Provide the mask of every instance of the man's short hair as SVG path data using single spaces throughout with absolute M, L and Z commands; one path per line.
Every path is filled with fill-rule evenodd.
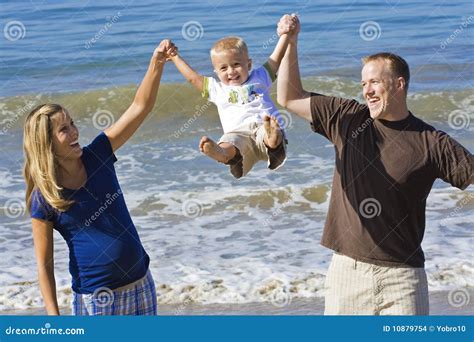
M 219 53 L 225 51 L 233 50 L 237 50 L 239 53 L 243 53 L 247 55 L 248 55 L 248 50 L 247 46 L 245 42 L 242 38 L 235 36 L 230 36 L 221 39 L 214 43 L 214 44 L 210 51 L 211 56 L 211 58 L 213 54 Z
M 361 58 L 364 65 L 369 62 L 382 59 L 389 62 L 390 70 L 395 77 L 403 77 L 405 81 L 405 90 L 407 93 L 410 79 L 410 73 L 408 63 L 401 57 L 393 53 L 387 52 L 382 52 L 374 54 Z

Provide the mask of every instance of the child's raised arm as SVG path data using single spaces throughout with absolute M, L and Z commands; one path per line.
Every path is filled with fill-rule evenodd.
M 277 44 L 274 50 L 270 56 L 267 61 L 268 65 L 271 67 L 272 71 L 276 74 L 279 68 L 281 62 L 285 54 L 288 44 L 289 38 L 287 33 L 285 33 L 280 36 Z
M 204 76 L 203 76 L 190 67 L 182 57 L 178 54 L 171 58 L 179 72 L 183 75 L 185 79 L 189 82 L 200 92 L 203 90 Z
M 269 64 L 273 72 L 276 74 L 280 66 L 282 60 L 285 54 L 289 42 L 289 38 L 288 34 L 294 30 L 295 30 L 296 26 L 295 22 L 293 21 L 288 21 L 284 23 L 285 25 L 281 24 L 278 31 L 279 37 L 278 42 L 274 50 L 268 59 L 267 63 Z

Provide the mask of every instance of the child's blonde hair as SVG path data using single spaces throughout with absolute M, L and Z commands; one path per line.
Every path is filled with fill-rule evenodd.
M 215 54 L 219 53 L 224 51 L 235 50 L 248 56 L 248 49 L 246 44 L 244 40 L 237 36 L 230 36 L 221 39 L 214 43 L 213 47 L 211 48 L 210 52 L 211 58 Z
M 33 109 L 25 119 L 23 144 L 25 159 L 23 174 L 26 185 L 26 204 L 29 211 L 32 199 L 32 193 L 35 188 L 40 191 L 45 200 L 54 208 L 60 211 L 65 211 L 75 202 L 73 201 L 64 199 L 61 195 L 62 188 L 59 185 L 57 179 L 57 161 L 53 149 L 53 139 L 52 132 L 53 126 L 52 117 L 58 113 L 66 113 L 66 109 L 57 104 L 42 104 Z

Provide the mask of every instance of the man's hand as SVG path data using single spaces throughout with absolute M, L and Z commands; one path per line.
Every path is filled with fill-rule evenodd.
M 283 15 L 278 24 L 277 30 L 277 34 L 280 36 L 284 34 L 295 35 L 299 33 L 300 29 L 300 25 L 299 20 L 296 14 L 286 14 L 284 15 Z
M 172 57 L 176 56 L 177 52 L 177 48 L 171 40 L 167 39 L 161 41 L 159 45 L 155 50 L 153 56 L 159 61 L 163 63 L 167 61 L 171 60 Z

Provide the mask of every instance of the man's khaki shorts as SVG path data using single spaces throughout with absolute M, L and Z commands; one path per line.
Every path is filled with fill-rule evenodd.
M 342 254 L 334 253 L 325 281 L 325 315 L 429 315 L 428 283 L 426 273 L 424 268 L 380 266 L 356 260 Z
M 279 146 L 274 149 L 268 148 L 264 142 L 265 130 L 263 124 L 254 122 L 250 123 L 244 123 L 231 132 L 226 133 L 219 139 L 218 144 L 225 142 L 231 144 L 237 148 L 239 152 L 232 160 L 227 163 L 233 176 L 238 179 L 246 175 L 259 160 L 266 160 L 268 164 L 268 168 L 272 170 L 276 169 L 282 166 L 286 160 L 286 148 L 287 142 L 284 135 L 282 142 Z

